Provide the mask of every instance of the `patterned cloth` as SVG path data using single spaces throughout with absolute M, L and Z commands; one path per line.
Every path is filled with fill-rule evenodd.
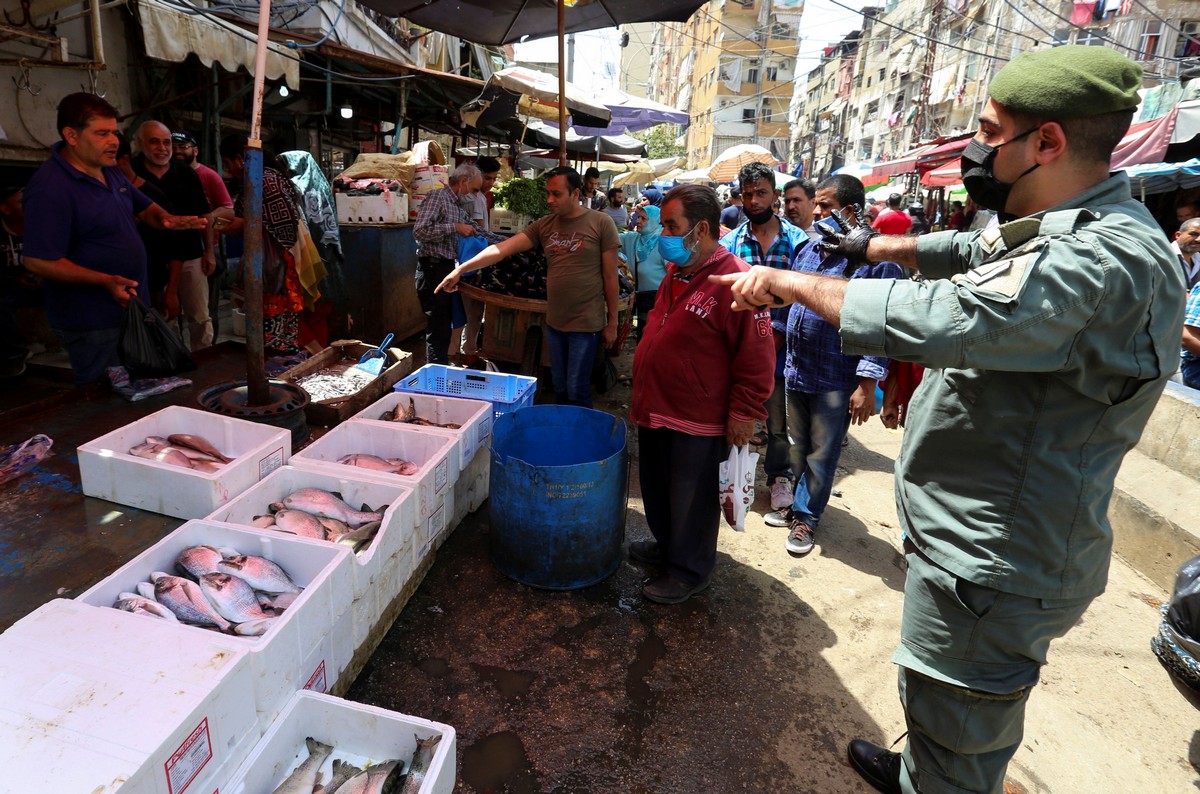
M 459 202 L 459 198 L 451 188 L 445 187 L 434 191 L 426 196 L 420 205 L 413 232 L 418 245 L 418 257 L 436 257 L 456 261 L 457 255 L 458 234 L 454 226 L 461 223 L 470 223 L 468 215 Z
M 787 390 L 809 393 L 822 393 L 856 388 L 860 378 L 883 379 L 888 373 L 888 358 L 873 356 L 851 356 L 841 353 L 841 342 L 838 329 L 801 303 L 790 308 L 785 328 L 773 320 L 775 330 L 786 330 L 787 338 L 784 374 Z M 825 254 L 817 244 L 799 249 L 790 267 L 793 271 L 843 278 L 848 262 L 841 256 Z M 862 265 L 852 272 L 850 279 L 896 279 L 905 277 L 902 268 L 893 262 Z
M 308 224 L 317 244 L 331 247 L 341 254 L 340 230 L 331 187 L 312 154 L 306 151 L 288 151 L 279 156 L 293 172 L 291 180 L 300 195 Z
M 297 206 L 297 196 L 293 184 L 277 170 L 263 167 L 263 227 L 266 232 L 263 236 L 264 278 L 264 317 L 273 317 L 284 313 L 301 311 L 304 307 L 303 293 L 291 249 L 298 240 L 298 226 L 300 215 Z M 267 269 L 270 262 L 278 263 L 284 267 L 284 277 L 278 291 L 267 291 Z M 234 207 L 236 216 L 244 218 L 244 189 L 235 200 Z M 291 335 L 293 347 L 296 334 Z

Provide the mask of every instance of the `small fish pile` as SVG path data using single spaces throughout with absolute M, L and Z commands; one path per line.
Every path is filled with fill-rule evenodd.
M 391 421 L 421 426 L 438 427 L 452 429 L 461 429 L 461 424 L 451 422 L 443 423 L 438 423 L 417 416 L 414 399 L 410 397 L 408 409 L 399 412 L 398 408 L 383 413 L 379 418 L 384 421 Z
M 245 636 L 259 636 L 267 632 L 276 618 L 291 605 L 302 591 L 279 565 L 263 557 L 241 554 L 233 549 L 199 544 L 183 550 L 176 559 L 175 566 L 183 576 L 160 572 L 150 573 L 150 582 L 139 582 L 136 593 L 122 592 L 113 607 L 125 611 Z
M 189 434 L 174 434 L 165 438 L 158 436 L 148 436 L 144 443 L 136 445 L 129 450 L 128 454 L 206 473 L 214 473 L 232 460 L 221 453 L 213 444 L 203 437 Z
M 414 463 L 397 458 L 383 458 L 368 454 L 355 453 L 343 456 L 338 460 L 339 464 L 354 466 L 370 470 L 409 476 L 416 474 L 420 467 Z
M 367 548 L 381 526 L 384 508 L 373 512 L 365 504 L 362 511 L 357 511 L 344 502 L 339 494 L 315 488 L 304 488 L 289 494 L 280 502 L 269 505 L 270 513 L 254 517 L 251 525 L 257 528 L 269 528 L 292 535 L 347 545 L 357 552 Z
M 314 401 L 319 401 L 343 398 L 355 394 L 370 384 L 377 376 L 356 368 L 351 367 L 346 369 L 328 368 L 296 380 L 295 384 L 304 389 Z
M 406 769 L 400 758 L 376 764 L 370 764 L 361 769 L 338 757 L 329 761 L 337 752 L 335 748 L 309 737 L 305 740 L 308 756 L 271 794 L 417 794 L 429 770 L 435 750 L 442 738 L 439 734 L 424 740 L 414 734 L 417 748 Z M 325 777 L 323 770 L 330 766 L 329 781 L 321 782 Z

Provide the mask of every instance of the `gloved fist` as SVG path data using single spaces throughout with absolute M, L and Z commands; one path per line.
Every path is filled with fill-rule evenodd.
M 843 214 L 834 209 L 839 228 L 847 230 L 843 232 L 833 232 L 825 223 L 817 223 L 817 229 L 822 233 L 822 240 L 818 243 L 824 251 L 841 255 L 851 262 L 857 264 L 870 262 L 867 251 L 871 239 L 879 234 L 869 226 L 858 224 L 851 226 Z M 855 204 L 851 209 L 855 218 L 859 217 L 861 209 Z

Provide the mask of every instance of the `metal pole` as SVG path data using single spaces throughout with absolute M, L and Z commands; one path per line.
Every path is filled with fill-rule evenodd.
M 260 0 L 250 134 L 244 156 L 243 190 L 245 214 L 243 263 L 247 326 L 247 406 L 263 405 L 269 402 L 269 390 L 264 366 L 263 307 L 263 234 L 262 217 L 263 195 L 263 159 L 261 135 L 261 124 L 270 10 L 270 0 Z
M 557 0 L 558 48 L 559 68 L 558 72 L 559 94 L 559 156 L 560 166 L 567 166 L 566 141 L 566 131 L 567 123 L 566 100 L 565 55 L 564 51 L 565 41 L 565 0 Z

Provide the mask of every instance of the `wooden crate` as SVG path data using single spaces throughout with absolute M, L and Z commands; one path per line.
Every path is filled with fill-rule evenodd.
M 306 409 L 306 418 L 310 424 L 331 427 L 358 413 L 390 391 L 399 379 L 413 372 L 414 364 L 412 354 L 397 348 L 388 348 L 385 352 L 387 356 L 383 372 L 357 393 L 343 398 L 310 402 Z M 279 379 L 292 383 L 299 379 L 324 369 L 347 369 L 356 364 L 363 354 L 376 347 L 357 340 L 341 340 L 335 342 L 314 356 L 283 373 Z

